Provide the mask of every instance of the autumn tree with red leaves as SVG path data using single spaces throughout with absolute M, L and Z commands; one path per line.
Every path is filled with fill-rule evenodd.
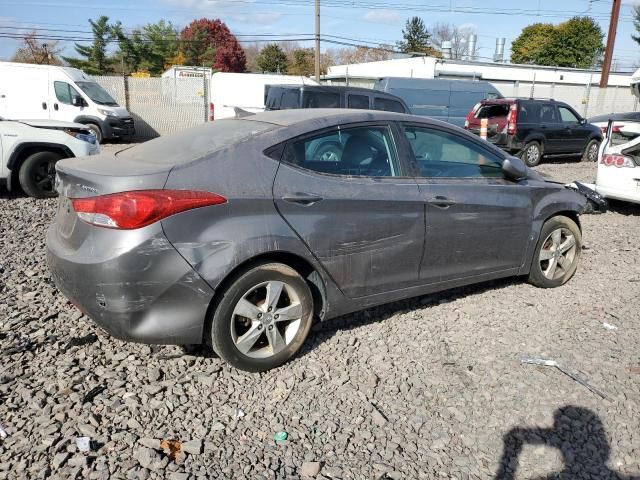
M 210 66 L 216 70 L 224 72 L 244 72 L 246 67 L 246 57 L 244 51 L 234 35 L 230 31 L 224 22 L 218 19 L 213 20 L 204 18 L 192 21 L 181 33 L 182 49 L 186 64 L 199 66 L 203 65 Z

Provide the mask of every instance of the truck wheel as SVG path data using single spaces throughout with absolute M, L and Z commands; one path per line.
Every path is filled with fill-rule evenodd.
M 102 132 L 99 126 L 95 124 L 91 123 L 84 124 L 95 136 L 99 144 L 100 143 L 101 144 L 103 140 Z
M 535 141 L 532 141 L 527 143 L 520 153 L 520 158 L 525 162 L 528 167 L 534 167 L 538 165 L 542 159 L 543 151 L 541 144 Z
M 62 158 L 59 154 L 47 151 L 41 151 L 33 154 L 27 157 L 20 167 L 18 176 L 20 185 L 23 191 L 28 195 L 35 198 L 44 198 L 55 197 L 57 194 L 55 190 L 55 163 Z
M 592 139 L 587 145 L 583 153 L 581 160 L 583 162 L 596 162 L 598 158 L 599 148 L 600 144 L 596 139 Z

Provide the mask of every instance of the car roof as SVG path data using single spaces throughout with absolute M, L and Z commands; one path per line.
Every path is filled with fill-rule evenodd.
M 318 123 L 319 120 L 326 119 L 330 119 L 332 124 L 345 123 L 351 123 L 380 120 L 387 121 L 418 121 L 422 123 L 427 123 L 450 126 L 450 125 L 440 121 L 412 115 L 385 111 L 358 109 L 332 108 L 320 108 L 318 109 L 289 109 L 260 112 L 250 116 L 242 118 L 242 120 L 270 123 L 285 127 L 300 123 L 311 122 Z
M 303 85 L 281 84 L 272 84 L 269 88 L 297 89 L 301 89 L 315 91 L 321 91 L 341 93 L 344 92 L 360 92 L 366 94 L 374 94 L 382 96 L 392 96 L 385 92 L 369 88 L 361 87 L 356 87 L 341 85 Z

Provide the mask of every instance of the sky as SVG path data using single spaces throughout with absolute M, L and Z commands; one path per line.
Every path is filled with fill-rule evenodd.
M 301 38 L 314 32 L 314 0 L 138 0 L 134 2 L 127 0 L 0 0 L 0 34 L 40 29 L 41 34 L 86 36 L 88 34 L 56 32 L 52 30 L 76 30 L 80 32 L 89 30 L 88 19 L 106 15 L 113 21 L 121 21 L 125 28 L 132 29 L 164 18 L 181 28 L 195 18 L 221 18 L 245 45 L 257 38 Z M 428 27 L 438 22 L 443 22 L 473 28 L 478 36 L 478 57 L 489 59 L 493 55 L 497 37 L 506 37 L 507 49 L 525 26 L 537 22 L 559 23 L 576 15 L 589 15 L 597 20 L 606 35 L 612 0 L 484 0 L 480 1 L 460 0 L 321 0 L 321 33 L 328 39 L 351 42 L 336 37 L 353 39 L 358 43 L 365 42 L 395 44 L 401 37 L 401 32 L 406 20 L 413 16 L 420 16 Z M 640 64 L 640 46 L 630 38 L 635 31 L 632 20 L 633 4 L 639 4 L 640 0 L 623 0 L 614 56 L 614 65 L 627 70 Z M 19 45 L 19 40 L 0 38 L 0 59 L 8 59 Z M 73 42 L 63 42 L 67 54 L 73 54 Z M 322 48 L 341 48 L 338 44 L 323 43 Z

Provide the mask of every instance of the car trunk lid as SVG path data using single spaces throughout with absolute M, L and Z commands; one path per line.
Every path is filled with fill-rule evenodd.
M 507 127 L 509 111 L 511 104 L 506 102 L 485 102 L 478 103 L 467 118 L 468 124 L 468 130 L 480 136 L 480 132 L 483 118 L 487 120 L 487 139 L 490 141 L 498 139 L 500 134 L 504 133 Z

